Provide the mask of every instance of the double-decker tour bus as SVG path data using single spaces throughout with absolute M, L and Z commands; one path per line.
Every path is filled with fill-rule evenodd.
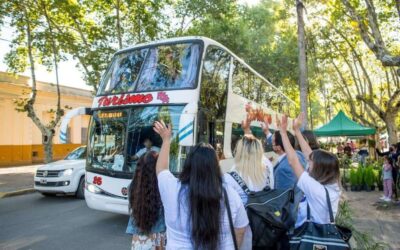
M 181 37 L 137 45 L 117 52 L 114 56 L 111 63 L 103 76 L 91 108 L 82 108 L 71 111 L 62 122 L 60 140 L 65 139 L 65 133 L 69 119 L 76 114 L 92 114 L 88 135 L 85 200 L 90 208 L 124 214 L 128 214 L 128 186 L 132 179 L 138 157 L 148 149 L 157 151 L 161 145 L 161 139 L 153 130 L 153 123 L 159 119 L 172 124 L 173 133 L 170 157 L 170 170 L 177 175 L 182 169 L 184 160 L 191 146 L 199 142 L 211 143 L 217 151 L 221 166 L 224 171 L 232 167 L 234 148 L 242 132 L 240 124 L 249 112 L 260 120 L 267 114 L 273 130 L 275 114 L 290 113 L 295 112 L 296 104 L 278 89 L 225 47 L 210 39 L 202 37 Z M 260 126 L 260 122 L 254 121 L 252 125 L 253 132 L 257 137 L 264 139 Z

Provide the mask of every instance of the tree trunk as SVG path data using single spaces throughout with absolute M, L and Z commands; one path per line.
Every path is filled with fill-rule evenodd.
M 117 36 L 119 47 L 119 49 L 122 49 L 123 46 L 122 41 L 122 36 L 120 20 L 120 0 L 117 0 L 116 7 L 116 22 Z
M 396 118 L 396 114 L 387 112 L 384 118 L 384 121 L 386 125 L 390 144 L 394 144 L 398 142 L 397 133 Z
M 53 159 L 53 144 L 52 140 L 54 136 L 54 134 L 50 132 L 47 136 L 47 141 L 45 141 L 43 142 L 44 148 L 45 157 L 44 162 L 46 163 L 50 163 Z
M 304 10 L 304 6 L 301 0 L 296 0 L 296 5 L 298 25 L 298 42 L 299 58 L 298 56 L 299 64 L 299 70 L 300 74 L 299 78 L 300 92 L 300 107 L 301 111 L 305 114 L 304 128 L 308 128 L 308 90 L 307 67 L 307 63 L 306 52 L 304 20 L 303 16 Z

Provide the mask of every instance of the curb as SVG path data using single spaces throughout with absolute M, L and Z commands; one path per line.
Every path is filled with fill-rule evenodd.
M 32 188 L 28 188 L 30 189 L 25 189 L 9 192 L 0 192 L 0 199 L 3 198 L 16 196 L 32 193 L 36 192 L 36 190 Z

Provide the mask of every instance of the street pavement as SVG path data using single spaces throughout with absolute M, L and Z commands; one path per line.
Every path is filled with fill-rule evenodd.
M 33 189 L 33 181 L 34 175 L 38 167 L 43 165 L 29 165 L 31 166 L 10 167 L 6 167 L 0 168 L 0 197 L 7 193 L 25 190 Z
M 360 231 L 369 233 L 377 241 L 383 242 L 389 245 L 387 249 L 400 250 L 400 240 L 399 236 L 400 230 L 400 203 L 390 203 L 387 207 L 381 206 L 388 203 L 379 202 L 379 197 L 384 193 L 375 191 L 376 192 L 344 192 L 345 199 L 349 201 L 349 204 L 352 209 L 354 221 L 354 226 Z
M 84 200 L 79 200 L 72 197 L 66 197 L 62 196 L 54 197 L 45 197 L 38 193 L 24 195 L 0 199 L 0 250 L 28 249 L 53 250 L 53 249 L 62 250 L 72 249 L 99 250 L 130 249 L 130 237 L 125 232 L 126 227 L 128 220 L 128 216 L 109 213 L 93 210 L 88 208 Z

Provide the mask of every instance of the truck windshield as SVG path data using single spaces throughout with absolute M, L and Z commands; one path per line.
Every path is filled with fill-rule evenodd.
M 79 147 L 74 150 L 65 157 L 65 160 L 81 160 L 86 158 L 86 146 L 81 146 L 83 147 Z
M 133 50 L 117 54 L 114 58 L 103 79 L 99 88 L 98 95 L 118 94 L 122 93 L 166 90 L 177 89 L 190 89 L 196 87 L 196 80 L 199 69 L 200 49 L 200 44 L 194 43 L 180 43 L 182 44 L 163 45 L 152 47 Z
M 173 135 L 170 158 L 171 163 L 169 168 L 173 172 L 177 172 L 181 162 L 178 163 L 179 155 L 178 128 L 183 106 L 152 106 L 150 107 L 137 107 L 115 111 L 95 111 L 92 117 L 89 139 L 88 158 L 88 169 L 96 171 L 97 170 L 108 173 L 112 175 L 120 173 L 132 173 L 135 169 L 137 161 L 144 153 L 151 151 L 159 151 L 162 142 L 160 137 L 153 130 L 153 125 L 155 121 L 162 120 L 173 125 Z

